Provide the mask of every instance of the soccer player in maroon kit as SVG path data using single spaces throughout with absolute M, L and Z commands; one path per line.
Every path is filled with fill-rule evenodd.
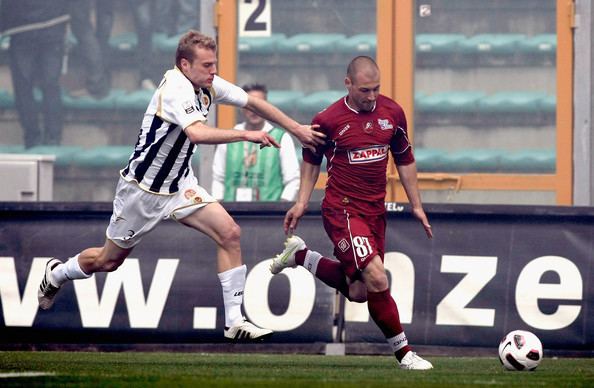
M 411 145 L 408 139 L 406 119 L 402 108 L 394 101 L 380 93 L 380 71 L 374 60 L 366 56 L 358 56 L 348 66 L 345 81 L 348 94 L 315 116 L 312 124 L 319 124 L 319 130 L 327 135 L 327 142 L 314 151 L 304 148 L 299 194 L 296 202 L 285 215 L 284 228 L 288 236 L 285 250 L 273 260 L 270 270 L 274 275 L 288 267 L 303 266 L 326 284 L 338 290 L 351 301 L 368 303 L 370 315 L 384 334 L 402 369 L 432 369 L 432 364 L 413 353 L 400 322 L 397 306 L 390 293 L 388 279 L 383 264 L 385 245 L 386 212 L 384 202 L 386 193 L 388 154 L 393 156 L 402 183 L 411 205 L 413 214 L 421 223 L 428 237 L 432 237 L 432 230 L 422 206 L 417 183 L 417 170 Z M 323 225 L 334 246 L 334 254 L 338 261 L 326 257 L 307 248 L 305 242 L 293 233 L 305 212 L 320 171 L 320 166 L 324 155 L 327 159 L 328 178 L 322 206 Z

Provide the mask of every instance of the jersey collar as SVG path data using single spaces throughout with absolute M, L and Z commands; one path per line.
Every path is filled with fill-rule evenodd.
M 343 101 L 346 107 L 353 112 L 357 114 L 361 113 L 360 112 L 354 108 L 349 105 L 347 101 L 347 99 L 348 95 L 344 97 L 343 96 Z M 371 111 L 372 113 L 375 109 L 377 104 L 377 99 L 374 103 L 373 107 L 372 107 Z

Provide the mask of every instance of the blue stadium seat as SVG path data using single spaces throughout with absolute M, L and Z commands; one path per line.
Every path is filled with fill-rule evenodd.
M 539 104 L 542 111 L 554 113 L 556 110 L 556 95 L 548 95 L 539 100 Z
M 120 169 L 125 167 L 133 150 L 133 147 L 129 145 L 123 146 L 107 146 L 97 147 L 75 155 L 73 159 L 73 164 L 79 167 L 90 168 L 103 168 L 107 167 Z
M 419 148 L 414 150 L 415 159 L 419 172 L 438 172 L 443 170 L 444 159 L 445 151 L 438 149 Z
M 290 37 L 282 41 L 278 42 L 278 51 L 284 53 L 291 53 L 295 54 L 300 53 L 321 53 L 328 54 L 336 51 L 337 43 L 345 39 L 346 38 L 344 34 L 332 33 L 302 33 Z
M 80 110 L 111 110 L 116 108 L 116 99 L 126 93 L 120 89 L 112 89 L 106 97 L 99 99 L 87 95 L 78 97 L 75 97 L 65 93 L 62 96 L 62 100 L 65 108 Z
M 2 51 L 7 51 L 10 45 L 10 36 L 2 36 L 2 38 L 0 38 L 0 50 Z
M 526 36 L 523 34 L 480 34 L 468 38 L 460 42 L 460 47 L 463 52 L 468 53 L 476 53 L 512 54 L 518 50 L 519 43 L 524 40 Z
M 240 53 L 244 53 L 267 54 L 277 51 L 278 43 L 286 39 L 286 35 L 281 33 L 274 33 L 267 37 L 240 37 L 238 41 L 238 49 Z
M 415 96 L 417 109 L 422 112 L 445 112 L 449 113 L 464 112 L 475 112 L 477 109 L 479 100 L 485 96 L 485 93 L 477 91 L 446 91 L 444 92 L 440 92 L 429 95 L 419 95 L 419 97 Z
M 19 145 L 9 144 L 0 144 L 0 153 L 21 153 L 25 151 L 24 145 L 20 144 Z
M 543 92 L 534 92 L 530 91 L 526 92 L 522 91 L 501 91 L 480 99 L 478 103 L 479 111 L 484 112 L 534 112 L 541 111 L 543 107 L 542 103 L 547 96 L 547 94 Z
M 554 149 L 529 149 L 502 153 L 500 163 L 502 172 L 519 173 L 554 173 L 556 169 L 556 154 Z
M 145 111 L 154 93 L 154 90 L 145 90 L 143 89 L 134 91 L 120 95 L 115 98 L 115 108 L 122 110 L 128 110 Z
M 137 35 L 133 32 L 126 32 L 121 34 L 113 36 L 109 40 L 109 46 L 114 49 L 120 51 L 130 51 L 135 49 L 138 44 L 138 40 Z
M 8 90 L 0 89 L 0 109 L 9 109 L 14 108 L 14 97 Z
M 304 96 L 304 93 L 300 91 L 286 90 L 269 90 L 268 93 L 268 101 L 280 109 L 284 111 L 288 111 L 293 110 L 298 100 Z
M 460 48 L 460 44 L 466 37 L 462 34 L 418 34 L 415 38 L 415 43 L 416 51 L 420 53 L 445 53 L 449 54 L 457 52 Z
M 329 90 L 327 91 L 323 91 L 315 92 L 304 97 L 298 100 L 296 104 L 297 110 L 304 112 L 311 113 L 316 113 L 324 109 L 337 100 L 346 95 L 346 91 L 338 90 Z
M 179 40 L 182 34 L 170 36 L 164 33 L 154 33 L 152 39 L 153 47 L 158 51 L 165 53 L 175 53 L 179 44 Z
M 519 42 L 519 48 L 522 52 L 531 53 L 555 53 L 557 46 L 557 39 L 556 34 L 539 34 L 523 40 Z
M 442 172 L 472 173 L 493 172 L 497 172 L 499 168 L 501 156 L 505 151 L 488 149 L 466 149 L 444 154 L 443 159 Z
M 366 33 L 368 34 L 357 34 L 337 42 L 337 50 L 340 52 L 355 55 L 372 55 L 376 52 L 377 44 L 377 38 L 376 34 Z
M 69 166 L 77 155 L 85 152 L 83 148 L 76 146 L 54 145 L 40 145 L 25 150 L 23 153 L 28 154 L 55 155 L 56 159 L 54 164 L 57 166 Z

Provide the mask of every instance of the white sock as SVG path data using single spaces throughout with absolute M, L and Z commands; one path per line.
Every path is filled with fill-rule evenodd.
M 408 341 L 404 331 L 399 334 L 393 337 L 389 338 L 386 339 L 394 353 L 406 346 L 408 345 Z
M 306 269 L 315 276 L 317 269 L 318 264 L 322 256 L 320 253 L 310 250 L 309 249 L 306 253 L 303 266 Z
M 218 274 L 222 286 L 224 306 L 225 308 L 225 326 L 230 327 L 236 325 L 242 321 L 243 317 L 241 310 L 241 306 L 243 302 L 243 295 L 247 270 L 246 264 L 241 266 L 234 268 Z
M 83 279 L 87 278 L 91 276 L 82 271 L 79 264 L 78 259 L 79 255 L 78 254 L 73 257 L 69 259 L 64 263 L 57 266 L 51 273 L 51 281 L 53 285 L 59 287 L 68 280 Z

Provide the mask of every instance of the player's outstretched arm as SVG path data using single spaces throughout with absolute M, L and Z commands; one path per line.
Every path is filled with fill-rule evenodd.
M 324 144 L 326 135 L 321 132 L 317 131 L 318 125 L 304 125 L 297 122 L 285 114 L 279 109 L 267 101 L 253 96 L 249 95 L 245 108 L 254 112 L 268 120 L 276 123 L 297 137 L 304 147 L 315 150 L 315 146 Z
M 296 202 L 287 212 L 284 221 L 284 228 L 285 234 L 292 234 L 297 227 L 299 220 L 303 215 L 307 209 L 311 196 L 319 175 L 320 170 L 320 166 L 303 161 L 301 165 L 301 180 Z
M 185 133 L 193 144 L 222 144 L 243 141 L 247 141 L 259 144 L 263 147 L 272 146 L 279 148 L 280 144 L 270 135 L 266 132 L 262 131 L 241 131 L 233 129 L 221 129 L 211 127 L 201 122 L 195 122 L 185 128 Z
M 420 221 L 426 233 L 428 238 L 433 238 L 433 233 L 432 228 L 424 211 L 422 206 L 419 189 L 418 190 L 417 172 L 416 163 L 414 162 L 410 164 L 401 166 L 396 166 L 402 183 L 412 208 L 413 216 Z

